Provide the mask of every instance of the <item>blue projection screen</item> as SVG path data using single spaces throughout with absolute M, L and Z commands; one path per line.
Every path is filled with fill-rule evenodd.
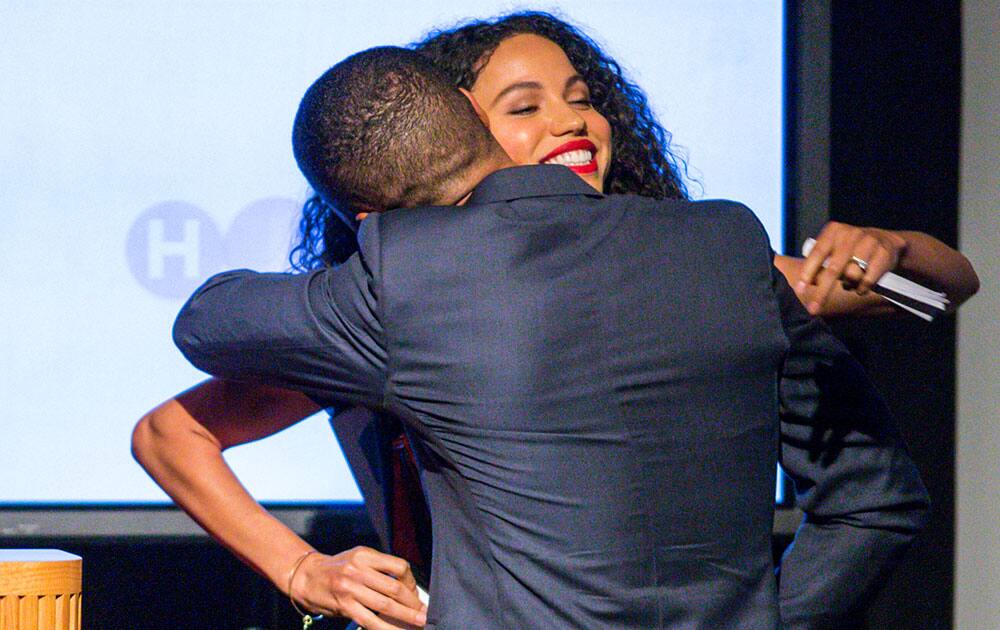
M 526 7 L 505 2 L 278 3 L 193 1 L 184 3 L 14 2 L 0 5 L 0 141 L 2 231 L 0 235 L 0 327 L 0 415 L 0 505 L 162 504 L 168 500 L 130 457 L 129 434 L 138 417 L 161 401 L 205 378 L 179 355 L 169 338 L 172 322 L 185 297 L 209 275 L 230 267 L 285 270 L 299 210 L 309 191 L 290 154 L 290 129 L 300 96 L 315 78 L 346 55 L 374 45 L 411 43 L 433 28 Z M 529 7 L 558 12 L 591 33 L 646 91 L 658 115 L 687 159 L 693 197 L 739 199 L 758 212 L 778 250 L 781 243 L 783 1 L 669 1 L 543 4 Z M 360 495 L 322 413 L 270 439 L 227 451 L 227 458 L 251 492 L 261 501 L 318 503 L 360 500 Z

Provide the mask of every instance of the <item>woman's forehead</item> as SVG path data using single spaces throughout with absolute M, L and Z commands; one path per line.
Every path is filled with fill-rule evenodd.
M 527 80 L 553 80 L 560 86 L 577 73 L 565 53 L 555 42 L 536 34 L 518 34 L 503 40 L 492 53 L 478 75 L 472 91 L 485 94 L 497 93 L 511 83 Z

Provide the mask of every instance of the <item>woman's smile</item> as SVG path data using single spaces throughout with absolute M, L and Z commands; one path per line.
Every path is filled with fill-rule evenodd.
M 603 192 L 604 182 L 611 160 L 611 129 L 607 119 L 592 106 L 589 87 L 559 46 L 550 40 L 534 34 L 518 34 L 503 40 L 489 56 L 471 91 L 489 118 L 490 130 L 510 157 L 518 164 L 559 164 L 567 166 L 597 190 Z
M 558 164 L 565 165 L 578 174 L 590 174 L 598 170 L 596 159 L 597 147 L 589 140 L 581 139 L 568 142 L 555 149 L 541 159 L 540 164 Z

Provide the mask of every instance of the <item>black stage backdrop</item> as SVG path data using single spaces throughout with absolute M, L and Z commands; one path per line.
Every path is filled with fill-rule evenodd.
M 958 185 L 961 78 L 961 22 L 959 1 L 927 0 L 903 3 L 886 0 L 875 2 L 832 2 L 832 66 L 830 124 L 830 218 L 854 224 L 924 231 L 955 247 L 958 227 Z M 867 613 L 869 628 L 951 628 L 954 588 L 955 384 L 955 317 L 943 317 L 931 324 L 907 317 L 875 322 L 841 322 L 834 327 L 860 359 L 894 410 L 932 497 L 934 513 L 927 530 Z

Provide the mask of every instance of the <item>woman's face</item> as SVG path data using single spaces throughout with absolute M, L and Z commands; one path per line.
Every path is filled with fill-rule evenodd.
M 597 190 L 601 192 L 611 159 L 611 130 L 608 121 L 591 106 L 589 89 L 559 46 L 550 40 L 534 34 L 521 34 L 508 38 L 499 44 L 480 73 L 471 91 L 489 116 L 491 132 L 514 161 L 519 164 L 553 163 L 566 165 Z

